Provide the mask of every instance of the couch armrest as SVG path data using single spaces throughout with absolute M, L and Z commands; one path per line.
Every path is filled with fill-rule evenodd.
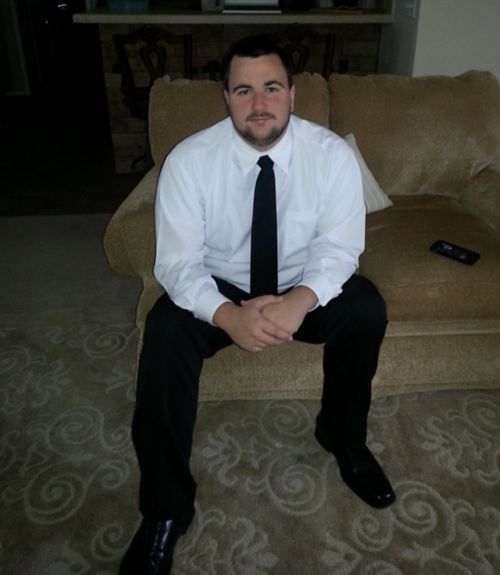
M 472 178 L 466 187 L 460 199 L 463 206 L 490 226 L 500 238 L 500 169 L 489 168 L 482 171 Z
M 103 242 L 106 255 L 111 268 L 119 275 L 143 277 L 147 275 L 151 275 L 154 262 L 155 242 L 154 217 L 154 205 L 157 179 L 159 175 L 159 168 L 155 166 L 147 173 L 121 205 L 112 217 L 105 231 Z

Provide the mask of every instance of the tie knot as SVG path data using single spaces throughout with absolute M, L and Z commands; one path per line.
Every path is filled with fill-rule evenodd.
M 268 169 L 272 169 L 274 163 L 271 158 L 267 155 L 260 157 L 257 163 L 263 170 Z

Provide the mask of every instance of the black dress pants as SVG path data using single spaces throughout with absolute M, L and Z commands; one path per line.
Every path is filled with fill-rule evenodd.
M 197 410 L 199 379 L 204 360 L 233 342 L 224 331 L 194 317 L 192 313 L 177 307 L 165 293 L 157 302 L 147 317 L 142 351 L 139 363 L 136 402 L 132 428 L 132 435 L 141 473 L 139 502 L 141 513 L 149 519 L 175 519 L 186 530 L 193 517 L 196 486 L 189 466 Z M 362 276 L 354 275 L 345 283 L 341 294 L 326 305 L 309 312 L 294 338 L 304 342 L 325 344 L 323 360 L 324 380 L 321 404 L 322 414 L 334 445 L 365 445 L 368 413 L 371 399 L 371 381 L 376 371 L 379 349 L 385 333 L 386 321 L 385 303 L 373 284 Z M 236 303 L 251 296 L 228 283 L 216 279 L 221 292 Z

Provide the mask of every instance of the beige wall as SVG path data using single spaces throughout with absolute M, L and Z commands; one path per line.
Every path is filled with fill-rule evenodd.
M 500 80 L 500 0 L 421 0 L 420 11 L 413 69 L 413 75 L 442 74 L 455 75 L 470 69 L 484 69 L 492 71 Z
M 393 27 L 388 26 L 383 33 L 379 64 L 379 72 L 413 76 L 436 74 L 456 75 L 470 69 L 483 69 L 492 71 L 500 80 L 500 0 L 418 0 L 417 18 L 412 19 L 404 8 L 408 0 L 396 0 L 395 11 L 396 22 Z

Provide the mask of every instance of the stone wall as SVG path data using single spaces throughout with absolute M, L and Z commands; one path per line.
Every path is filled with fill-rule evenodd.
M 362 75 L 376 73 L 380 32 L 380 25 L 363 23 L 322 26 L 259 26 L 259 31 L 271 34 L 285 43 L 298 38 L 310 47 L 310 55 L 306 65 L 306 71 L 322 73 L 323 67 L 324 44 L 321 40 L 320 35 L 333 33 L 335 37 L 335 47 L 331 72 L 338 72 Z M 125 34 L 135 29 L 138 25 L 107 24 L 100 26 L 103 65 L 108 102 L 109 120 L 113 145 L 116 173 L 124 173 L 143 169 L 143 162 L 136 160 L 145 154 L 147 142 L 146 122 L 131 116 L 121 90 L 121 75 L 112 36 L 116 33 Z M 211 60 L 219 60 L 226 47 L 239 38 L 255 31 L 255 27 L 233 25 L 229 27 L 220 25 L 200 26 L 177 26 L 162 26 L 173 33 L 190 33 L 193 38 L 193 66 L 200 66 Z M 168 74 L 173 78 L 183 77 L 183 54 L 180 48 L 168 54 Z M 148 86 L 148 75 L 137 55 L 131 55 L 131 64 L 138 84 Z

